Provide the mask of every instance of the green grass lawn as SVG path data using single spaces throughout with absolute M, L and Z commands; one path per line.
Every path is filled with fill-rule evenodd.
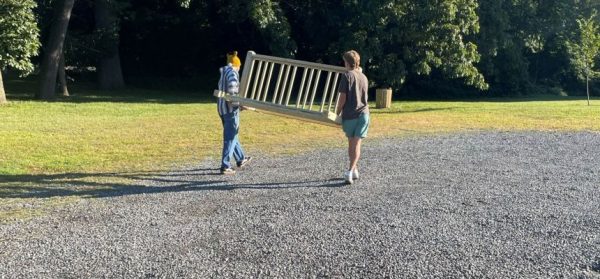
M 216 111 L 215 99 L 204 97 L 210 93 L 173 92 L 132 89 L 107 94 L 84 86 L 71 87 L 72 97 L 50 102 L 32 101 L 28 96 L 33 95 L 34 86 L 30 82 L 12 81 L 5 82 L 10 104 L 0 106 L 0 221 L 25 218 L 39 214 L 46 208 L 78 200 L 82 197 L 99 197 L 104 193 L 129 184 L 139 178 L 153 175 L 169 170 L 174 163 L 194 164 L 211 157 L 218 168 L 218 154 L 221 148 L 221 124 Z M 370 138 L 395 137 L 412 134 L 494 130 L 521 130 L 600 131 L 600 101 L 594 99 L 589 107 L 583 99 L 565 97 L 559 100 L 490 100 L 468 102 L 412 101 L 394 102 L 391 109 L 371 109 L 372 125 L 369 132 Z M 248 154 L 290 154 L 318 148 L 333 146 L 345 147 L 346 142 L 340 129 L 249 111 L 242 114 L 241 140 Z M 23 203 L 32 205 L 23 209 Z

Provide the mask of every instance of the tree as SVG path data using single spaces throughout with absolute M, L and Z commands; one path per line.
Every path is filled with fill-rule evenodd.
M 37 4 L 36 12 L 36 16 L 38 20 L 38 24 L 40 27 L 40 41 L 48 41 L 48 36 L 52 25 L 54 12 L 54 7 L 56 4 L 56 0 L 36 0 Z M 58 69 L 57 92 L 62 96 L 69 96 L 66 80 L 67 79 L 65 67 L 65 62 L 67 50 L 68 47 L 66 45 L 68 41 L 68 36 L 67 36 L 61 52 L 61 57 L 59 61 Z
M 122 72 L 119 49 L 119 21 L 117 15 L 119 9 L 117 1 L 105 0 L 96 0 L 95 5 L 95 16 L 97 32 L 99 36 L 100 46 L 101 52 L 97 69 L 99 86 L 103 89 L 115 89 L 123 87 L 125 85 Z
M 287 19 L 277 1 L 267 0 L 254 0 L 249 2 L 249 15 L 251 20 L 268 43 L 271 53 L 278 56 L 288 57 L 292 57 L 295 55 L 297 47 L 295 41 L 290 38 L 291 28 Z
M 491 86 L 491 94 L 506 96 L 520 95 L 526 92 L 529 87 L 528 63 L 525 54 L 525 48 L 522 36 L 529 36 L 528 26 L 532 24 L 531 17 L 532 7 L 523 1 L 501 0 L 480 0 L 478 10 L 480 21 L 480 31 L 475 37 L 478 49 L 482 57 L 478 66 L 487 79 Z
M 193 2 L 202 7 L 201 2 L 213 2 L 207 7 L 212 7 L 218 16 L 220 21 L 227 23 L 250 24 L 261 36 L 264 43 L 268 48 L 271 54 L 284 57 L 292 57 L 296 54 L 297 48 L 296 43 L 291 36 L 291 27 L 287 17 L 280 4 L 285 1 L 271 0 L 217 0 L 213 1 L 187 0 L 179 0 L 178 3 L 183 7 L 190 8 Z M 219 22 L 211 22 L 214 24 Z
M 65 59 L 65 54 L 63 49 L 59 62 L 58 72 L 58 76 L 59 90 L 61 95 L 68 98 L 69 94 L 67 84 L 66 70 Z
M 467 84 L 482 89 L 488 88 L 484 78 L 474 65 L 480 58 L 475 44 L 469 41 L 468 36 L 479 31 L 478 18 L 476 11 L 478 3 L 474 0 L 399 1 L 379 0 L 343 0 L 335 1 L 311 0 L 286 1 L 286 8 L 293 22 L 293 36 L 300 34 L 301 38 L 295 40 L 300 43 L 299 53 L 311 53 L 315 57 L 327 57 L 330 63 L 338 64 L 344 50 L 355 49 L 361 54 L 361 60 L 371 78 L 377 86 L 393 86 L 398 88 L 409 78 L 415 78 L 421 75 L 430 75 L 433 70 L 438 70 L 448 77 L 461 79 Z
M 588 107 L 590 102 L 589 83 L 589 79 L 600 75 L 600 72 L 594 71 L 594 62 L 600 52 L 600 39 L 599 28 L 595 21 L 596 12 L 594 11 L 590 17 L 586 19 L 577 19 L 579 37 L 574 41 L 567 41 L 566 46 L 571 58 L 571 64 L 579 80 L 585 80 L 586 85 Z
M 476 42 L 482 57 L 481 62 L 477 65 L 491 85 L 490 93 L 503 96 L 536 93 L 546 94 L 556 88 L 573 84 L 573 78 L 568 74 L 570 65 L 568 60 L 569 56 L 565 43 L 577 28 L 575 19 L 583 14 L 589 14 L 594 6 L 598 6 L 598 0 L 547 0 L 543 1 L 531 0 L 479 0 L 480 33 L 476 35 Z
M 49 37 L 42 60 L 40 78 L 40 88 L 36 97 L 44 100 L 53 99 L 55 96 L 57 75 L 61 57 L 63 54 L 63 48 L 71 13 L 75 0 L 59 0 L 54 3 L 54 13 L 50 31 Z
M 6 103 L 6 98 L 2 78 L 2 70 L 7 67 L 10 67 L 18 70 L 25 75 L 33 71 L 33 65 L 30 60 L 32 56 L 36 55 L 40 46 L 39 39 L 39 30 L 32 10 L 36 7 L 36 3 L 32 0 L 0 0 L 0 103 Z

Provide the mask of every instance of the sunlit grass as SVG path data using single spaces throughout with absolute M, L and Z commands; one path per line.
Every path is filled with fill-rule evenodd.
M 373 130 L 380 131 L 388 131 L 393 128 L 388 123 L 395 123 L 407 130 L 419 132 L 450 132 L 474 130 L 496 130 L 517 131 L 530 130 L 547 131 L 551 130 L 570 131 L 578 131 L 585 130 L 596 131 L 600 130 L 600 104 L 594 104 L 588 107 L 584 101 L 566 97 L 564 100 L 554 101 L 513 100 L 467 102 L 395 102 L 389 111 L 373 111 L 375 121 Z M 394 129 L 394 133 L 403 131 Z M 379 124 L 383 125 L 378 130 Z
M 25 174 L 71 172 L 98 172 L 132 170 L 142 170 L 165 167 L 172 163 L 198 161 L 210 156 L 217 156 L 221 146 L 221 125 L 214 103 L 106 102 L 72 103 L 64 102 L 14 101 L 0 108 L 0 152 L 0 174 Z M 567 131 L 600 130 L 600 106 L 596 105 L 588 107 L 581 101 L 461 102 L 395 102 L 391 109 L 383 110 L 372 108 L 371 138 L 384 137 L 413 133 L 453 132 L 475 130 L 563 130 Z M 242 114 L 241 140 L 250 153 L 295 153 L 308 149 L 344 143 L 340 129 L 249 111 Z
M 33 95 L 31 84 L 8 82 L 10 104 L 0 106 L 0 212 L 0 219 L 23 219 L 51 205 L 61 205 L 67 202 L 77 201 L 77 197 L 98 197 L 98 191 L 113 190 L 132 183 L 141 176 L 132 174 L 147 172 L 145 176 L 164 172 L 176 164 L 194 165 L 211 158 L 218 168 L 218 156 L 221 148 L 222 130 L 214 99 L 188 93 L 131 89 L 107 94 L 82 87 L 72 87 L 73 97 L 52 102 L 33 101 L 24 96 Z M 387 137 L 421 134 L 495 130 L 510 131 L 534 130 L 539 131 L 600 131 L 600 101 L 594 99 L 590 107 L 582 100 L 566 97 L 560 100 L 492 100 L 473 102 L 396 101 L 390 109 L 371 109 L 372 121 L 368 140 Z M 346 141 L 340 129 L 288 119 L 262 113 L 248 111 L 242 113 L 241 140 L 248 154 L 292 154 L 325 147 L 345 147 Z

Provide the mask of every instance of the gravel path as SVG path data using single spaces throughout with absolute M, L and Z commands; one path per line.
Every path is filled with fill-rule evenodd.
M 235 176 L 219 176 L 213 161 L 138 182 L 141 186 L 133 186 L 99 199 L 89 199 L 34 220 L 0 225 L 0 278 L 87 278 L 91 277 L 162 278 L 383 278 L 433 278 L 600 278 L 600 133 L 502 133 L 498 132 L 366 141 L 360 167 L 362 178 L 352 186 L 343 186 L 341 176 L 346 160 L 346 148 L 319 151 L 300 156 L 279 158 L 258 158 Z

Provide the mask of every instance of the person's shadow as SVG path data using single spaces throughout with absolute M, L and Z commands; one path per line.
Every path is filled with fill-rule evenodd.
M 225 176 L 220 176 L 219 169 L 205 168 L 166 172 L 159 171 L 111 173 L 75 173 L 28 175 L 0 175 L 0 199 L 7 198 L 44 198 L 76 196 L 86 198 L 98 198 L 131 195 L 176 192 L 213 190 L 220 191 L 240 189 L 274 190 L 292 188 L 341 187 L 345 182 L 341 179 L 332 179 L 290 182 L 291 181 L 267 181 L 263 183 L 241 183 L 232 181 Z

